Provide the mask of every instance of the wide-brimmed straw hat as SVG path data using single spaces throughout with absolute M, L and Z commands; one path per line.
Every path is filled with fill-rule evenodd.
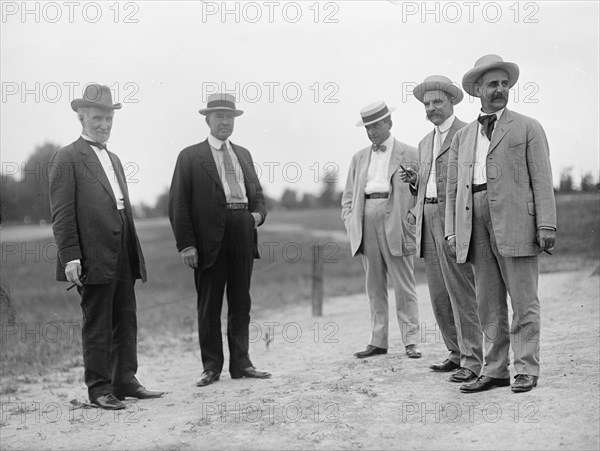
M 425 92 L 430 91 L 439 90 L 444 92 L 454 99 L 453 105 L 460 103 L 463 99 L 464 95 L 461 89 L 448 78 L 442 75 L 431 75 L 413 89 L 413 95 L 421 102 L 423 102 Z
M 482 57 L 477 60 L 473 69 L 469 70 L 463 77 L 462 84 L 463 89 L 469 94 L 474 97 L 480 97 L 476 94 L 475 85 L 476 83 L 482 75 L 491 70 L 500 69 L 507 72 L 509 80 L 509 87 L 514 86 L 518 79 L 519 75 L 519 68 L 517 64 L 504 61 L 499 55 L 491 54 Z

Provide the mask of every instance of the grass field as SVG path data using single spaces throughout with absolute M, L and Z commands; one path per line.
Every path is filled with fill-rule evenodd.
M 2 299 L 0 346 L 1 376 L 25 377 L 32 372 L 42 372 L 50 365 L 72 365 L 81 362 L 80 319 L 79 297 L 75 290 L 65 291 L 67 284 L 54 282 L 55 248 L 52 238 L 2 242 L 1 282 L 10 294 Z M 312 244 L 318 242 L 324 245 L 325 297 L 324 310 L 327 310 L 327 297 L 364 292 L 364 279 L 361 259 L 351 258 L 348 243 L 325 238 L 314 238 L 311 229 L 343 231 L 338 209 L 305 211 L 272 211 L 267 220 L 273 231 L 266 227 L 260 230 L 259 237 L 262 258 L 256 261 L 252 283 L 253 312 L 311 302 Z M 146 340 L 160 340 L 162 335 L 195 332 L 197 328 L 195 295 L 192 271 L 183 265 L 176 250 L 172 232 L 166 219 L 137 221 L 140 238 L 146 259 L 149 278 L 147 284 L 137 284 L 139 336 L 141 344 Z M 597 268 L 600 260 L 600 194 L 557 196 L 558 222 L 558 241 L 552 257 L 540 256 L 540 268 L 542 272 L 582 269 L 591 273 Z M 425 282 L 423 262 L 415 258 L 416 282 Z M 278 231 L 276 225 L 294 226 L 293 232 Z M 423 307 L 428 308 L 428 300 L 420 300 Z

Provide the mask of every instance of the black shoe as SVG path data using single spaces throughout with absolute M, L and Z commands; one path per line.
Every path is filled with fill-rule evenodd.
M 449 381 L 454 382 L 467 383 L 477 379 L 477 375 L 469 369 L 463 367 L 454 373 L 449 379 Z
M 466 393 L 472 393 L 484 391 L 489 390 L 495 387 L 504 387 L 510 385 L 510 378 L 494 378 L 487 376 L 482 376 L 478 377 L 476 381 L 470 384 L 465 384 L 460 387 L 461 392 Z
M 100 396 L 94 399 L 89 399 L 92 403 L 103 409 L 110 410 L 119 410 L 124 409 L 127 407 L 111 393 L 104 395 Z
M 538 376 L 534 376 L 522 374 L 517 374 L 515 377 L 515 381 L 511 387 L 512 391 L 516 393 L 525 392 L 532 390 L 533 388 L 537 386 Z
M 230 371 L 231 377 L 233 379 L 237 379 L 245 377 L 248 378 L 253 378 L 266 379 L 271 377 L 271 374 L 267 372 L 258 370 L 252 366 L 245 369 L 238 371 Z
M 442 362 L 443 363 L 438 364 L 434 364 L 430 365 L 430 369 L 437 372 L 449 372 L 457 369 L 460 368 L 460 365 L 448 359 L 447 359 Z
M 387 354 L 387 349 L 383 348 L 381 348 L 371 345 L 367 345 L 367 346 L 366 350 L 357 352 L 354 355 L 355 357 L 360 358 L 365 358 L 377 355 Z
M 420 358 L 423 356 L 422 355 L 416 344 L 410 344 L 412 345 L 407 345 L 405 348 L 406 354 L 407 354 L 409 358 Z
M 209 385 L 219 380 L 220 378 L 220 373 L 217 372 L 212 370 L 205 370 L 202 375 L 198 380 L 195 385 L 200 387 Z
M 130 392 L 126 392 L 122 393 L 115 390 L 115 397 L 120 400 L 122 400 L 126 397 L 130 397 L 140 399 L 145 399 L 158 398 L 162 396 L 164 392 L 153 391 L 147 390 L 145 387 L 141 386 Z

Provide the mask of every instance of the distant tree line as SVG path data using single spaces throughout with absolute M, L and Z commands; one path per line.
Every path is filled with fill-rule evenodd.
M 37 224 L 51 221 L 49 202 L 49 183 L 48 170 L 51 157 L 60 146 L 49 142 L 37 147 L 25 163 L 2 161 L 0 200 L 0 224 Z M 333 173 L 327 173 L 322 181 L 322 187 L 319 194 L 301 193 L 291 188 L 286 188 L 279 200 L 266 196 L 267 209 L 306 209 L 339 207 L 342 193 L 337 188 L 337 180 Z M 562 170 L 557 193 L 600 192 L 600 180 L 596 180 L 591 172 L 584 173 L 577 187 L 575 183 L 572 166 Z M 152 217 L 163 217 L 168 215 L 168 201 L 169 193 L 167 188 L 157 199 L 153 205 L 142 203 L 134 207 L 135 215 L 143 218 Z

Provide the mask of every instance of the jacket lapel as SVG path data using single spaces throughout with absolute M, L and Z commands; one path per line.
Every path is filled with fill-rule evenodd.
M 426 136 L 423 148 L 425 149 L 425 153 L 422 157 L 421 165 L 421 180 L 424 181 L 423 185 L 424 187 L 427 183 L 430 175 L 433 162 L 433 149 L 435 134 L 435 130 Z M 422 185 L 419 183 L 419 187 Z
M 512 118 L 509 110 L 505 109 L 504 113 L 501 116 L 493 133 L 491 142 L 488 150 L 488 154 L 492 152 L 501 141 L 506 134 L 507 134 L 511 127 Z
M 402 147 L 398 141 L 394 138 L 394 145 L 392 151 L 392 155 L 390 156 L 390 160 L 388 170 L 388 177 L 387 177 L 390 182 L 395 172 L 398 170 L 401 163 L 404 155 L 404 151 Z
M 200 164 L 201 170 L 207 173 L 210 178 L 224 191 L 224 190 L 219 174 L 218 170 L 217 165 L 213 157 L 208 140 L 206 140 L 199 144 L 200 147 L 198 156 Z
M 116 200 L 111 186 L 107 176 L 99 159 L 94 150 L 81 138 L 75 143 L 82 155 L 83 162 L 89 172 L 89 177 L 98 180 L 107 191 L 116 203 Z

